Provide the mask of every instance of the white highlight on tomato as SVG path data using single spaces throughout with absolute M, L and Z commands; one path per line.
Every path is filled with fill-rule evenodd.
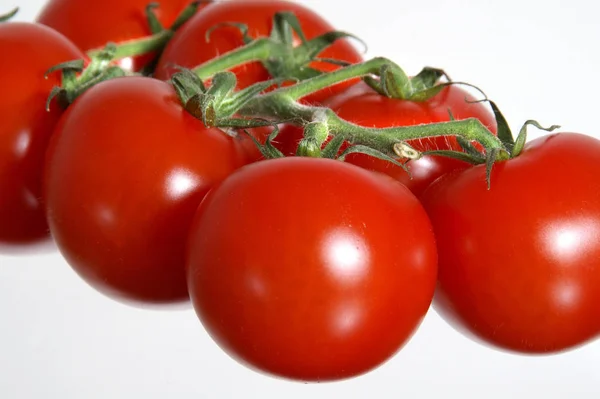
M 582 239 L 582 237 L 595 237 L 600 240 L 600 226 L 583 217 L 578 220 L 573 218 L 562 222 L 557 222 L 547 227 L 543 238 L 544 244 L 547 248 L 549 253 L 564 264 L 568 265 L 571 260 L 575 260 L 586 254 L 588 245 L 594 245 L 594 243 Z
M 167 180 L 167 190 L 169 197 L 174 199 L 178 199 L 185 196 L 196 187 L 197 187 L 200 182 L 198 176 L 185 169 L 175 169 L 168 175 Z
M 14 148 L 13 150 L 14 154 L 21 158 L 25 157 L 30 146 L 31 138 L 31 132 L 27 130 L 22 130 L 18 135 L 14 143 Z
M 369 262 L 370 255 L 368 251 L 368 247 L 359 236 L 352 232 L 341 228 L 329 236 L 325 243 L 324 249 L 325 251 L 325 258 L 327 261 L 327 268 L 335 279 L 343 278 L 351 282 L 361 279 L 366 274 Z

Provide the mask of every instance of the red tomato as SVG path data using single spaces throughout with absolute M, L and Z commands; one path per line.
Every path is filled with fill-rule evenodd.
M 491 177 L 491 190 L 487 190 L 484 164 L 459 172 L 453 172 L 434 182 L 424 194 L 423 201 L 433 223 L 439 252 L 439 283 L 435 301 L 437 310 L 454 325 L 499 348 L 526 353 L 544 353 L 561 351 L 578 346 L 598 336 L 600 332 L 600 225 L 600 141 L 585 135 L 561 133 L 546 136 L 528 143 L 520 157 L 495 164 Z
M 364 83 L 360 83 L 327 101 L 325 105 L 329 107 L 344 119 L 362 126 L 380 128 L 413 125 L 449 121 L 449 109 L 457 120 L 465 119 L 474 117 L 478 119 L 494 133 L 496 130 L 496 123 L 493 115 L 483 103 L 470 103 L 465 100 L 475 100 L 464 89 L 455 85 L 444 88 L 440 93 L 429 100 L 421 103 L 405 100 L 392 99 L 379 94 Z M 412 178 L 401 168 L 389 162 L 362 154 L 350 154 L 345 161 L 365 168 L 386 174 L 406 185 L 415 195 L 420 196 L 427 186 L 440 176 L 454 169 L 465 169 L 471 165 L 465 162 L 440 156 L 425 156 L 408 164 L 412 174 Z M 303 137 L 302 129 L 288 124 L 278 136 L 276 145 L 285 155 L 295 155 L 298 143 Z M 408 142 L 416 149 L 422 151 L 435 149 L 446 150 L 462 150 L 455 138 L 437 137 Z
M 0 27 L 0 52 L 11 55 L 0 63 L 0 86 L 4 94 L 0 97 L 0 243 L 23 244 L 49 237 L 43 206 L 40 201 L 41 193 L 41 180 L 43 160 L 48 140 L 61 112 L 56 106 L 52 106 L 50 112 L 46 112 L 45 104 L 52 87 L 61 83 L 60 74 L 52 74 L 47 80 L 43 77 L 50 67 L 63 62 L 83 58 L 83 53 L 65 37 L 50 28 L 28 23 L 2 23 Z
M 334 29 L 330 24 L 314 12 L 298 3 L 278 0 L 258 0 L 254 1 L 226 1 L 210 4 L 202 12 L 196 15 L 181 29 L 177 32 L 165 49 L 156 69 L 156 78 L 167 79 L 176 71 L 177 66 L 192 68 L 220 55 L 243 45 L 242 36 L 238 28 L 222 27 L 213 33 L 208 43 L 205 39 L 206 32 L 215 25 L 226 22 L 240 22 L 248 25 L 251 37 L 269 36 L 272 26 L 272 20 L 274 13 L 282 11 L 293 11 L 298 18 L 305 35 L 309 40 Z M 242 89 L 254 83 L 270 79 L 268 72 L 258 61 L 232 69 L 238 79 L 238 88 Z M 319 57 L 336 59 L 354 63 L 363 61 L 360 54 L 347 40 L 339 40 L 322 52 Z M 306 102 L 320 102 L 356 81 L 352 80 L 347 82 L 325 89 L 304 98 Z M 340 68 L 335 65 L 316 61 L 311 67 L 323 71 L 330 71 Z
M 143 37 L 151 34 L 145 14 L 145 8 L 152 1 L 148 0 L 112 0 L 92 1 L 70 0 L 50 0 L 46 4 L 37 18 L 37 22 L 51 27 L 64 34 L 82 49 L 86 51 L 103 47 L 109 42 L 122 42 Z M 155 12 L 163 25 L 167 28 L 171 25 L 182 10 L 189 4 L 191 0 L 161 0 Z M 139 70 L 153 57 L 149 55 L 144 57 L 126 58 L 120 61 L 122 67 L 132 70 Z
M 158 303 L 184 300 L 188 299 L 184 268 L 184 246 L 192 217 L 199 203 L 212 185 L 222 179 L 245 162 L 239 141 L 217 129 L 209 129 L 183 109 L 171 85 L 161 81 L 140 77 L 126 77 L 104 82 L 93 87 L 74 102 L 59 122 L 48 151 L 45 180 L 45 193 L 50 228 L 60 250 L 72 267 L 95 288 L 118 299 Z
M 302 380 L 331 380 L 352 377 L 373 369 L 388 359 L 404 345 L 417 328 L 429 307 L 435 287 L 437 257 L 431 225 L 420 203 L 404 186 L 391 179 L 339 161 L 301 157 L 291 157 L 258 162 L 238 170 L 211 191 L 198 209 L 190 231 L 187 261 L 189 290 L 198 316 L 214 340 L 233 357 L 254 368 L 278 376 Z

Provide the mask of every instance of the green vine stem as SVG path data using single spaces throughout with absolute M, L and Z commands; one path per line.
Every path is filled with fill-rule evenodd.
M 265 61 L 272 56 L 273 50 L 273 46 L 269 39 L 256 39 L 248 44 L 226 53 L 219 57 L 214 58 L 198 66 L 192 70 L 196 76 L 203 80 L 211 78 L 219 72 L 227 70 L 250 62 Z
M 156 52 L 160 53 L 178 29 L 193 16 L 194 16 L 200 5 L 207 2 L 198 0 L 190 3 L 179 15 L 174 23 L 168 29 L 158 30 L 159 27 L 152 17 L 148 17 L 150 29 L 157 33 L 138 39 L 125 41 L 117 44 L 113 43 L 109 43 L 109 45 L 115 45 L 115 50 L 113 56 L 113 61 L 129 57 L 134 57 Z M 101 48 L 93 49 L 87 52 L 88 58 L 93 58 L 105 51 L 105 47 Z M 152 16 L 152 10 L 157 6 L 151 2 L 147 7 L 146 13 Z
M 144 55 L 153 52 L 161 50 L 166 45 L 173 35 L 175 33 L 170 30 L 164 30 L 148 37 L 122 42 L 116 45 L 116 49 L 113 60 Z M 103 48 L 99 49 L 94 49 L 87 52 L 88 57 L 92 58 L 95 57 L 105 49 Z
M 239 115 L 255 118 L 262 118 L 274 121 L 281 120 L 291 120 L 303 126 L 311 122 L 318 122 L 327 126 L 329 134 L 336 136 L 341 134 L 349 143 L 365 145 L 378 150 L 386 154 L 394 154 L 400 156 L 397 144 L 409 140 L 439 136 L 459 136 L 467 140 L 480 142 L 487 150 L 497 149 L 498 159 L 508 159 L 508 154 L 501 140 L 490 132 L 477 118 L 413 126 L 380 129 L 364 127 L 351 123 L 341 118 L 330 109 L 299 104 L 296 100 L 314 92 L 346 80 L 373 75 L 378 75 L 383 67 L 402 71 L 400 67 L 386 58 L 375 58 L 363 63 L 345 67 L 298 83 L 294 85 L 277 89 L 271 92 L 257 96 L 250 100 L 237 111 Z

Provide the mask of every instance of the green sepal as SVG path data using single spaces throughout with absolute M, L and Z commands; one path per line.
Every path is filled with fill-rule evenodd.
M 15 8 L 7 13 L 8 14 L 0 15 L 0 23 L 9 21 L 12 18 L 19 12 L 19 7 L 17 7 Z
M 533 120 L 527 120 L 521 128 L 511 152 L 510 151 L 511 158 L 518 156 L 522 151 L 525 145 L 527 138 L 527 126 L 532 125 L 541 130 L 551 132 L 561 127 L 558 125 L 553 125 L 547 128 L 540 125 L 537 121 Z
M 152 2 L 146 5 L 145 11 L 146 19 L 151 33 L 156 34 L 162 32 L 164 28 L 157 16 L 154 10 L 160 7 L 160 4 L 157 2 Z
M 124 70 L 117 66 L 111 66 L 94 75 L 89 77 L 85 80 L 76 77 L 75 70 L 66 69 L 62 69 L 63 77 L 62 87 L 55 86 L 51 91 L 46 102 L 46 110 L 49 111 L 52 100 L 56 98 L 57 101 L 61 109 L 65 109 L 77 99 L 81 95 L 86 91 L 95 85 L 103 81 L 125 76 L 126 74 Z
M 219 23 L 212 26 L 206 31 L 205 36 L 205 41 L 210 42 L 212 34 L 214 33 L 214 31 L 224 27 L 232 27 L 237 28 L 240 32 L 242 36 L 242 40 L 245 45 L 247 45 L 255 40 L 249 36 L 249 29 L 248 25 L 243 23 L 227 22 L 222 22 L 224 23 Z
M 483 159 L 483 156 L 480 151 L 475 148 L 475 146 L 473 146 L 472 142 L 468 140 L 461 136 L 456 136 L 457 141 L 458 143 L 465 153 L 469 154 L 470 156 Z
M 50 111 L 50 105 L 55 98 L 58 104 L 61 109 L 65 109 L 68 105 L 68 101 L 66 98 L 66 91 L 58 86 L 54 86 L 51 90 L 49 95 L 46 101 L 46 108 L 45 106 L 46 111 Z
M 445 150 L 433 150 L 429 151 L 426 151 L 421 154 L 426 155 L 442 156 L 455 159 L 466 162 L 473 165 L 476 165 L 485 163 L 485 158 L 479 154 L 479 156 L 471 155 L 471 154 L 459 151 Z
M 191 70 L 184 68 L 179 68 L 179 72 L 175 73 L 171 78 L 171 82 L 181 102 L 186 110 L 193 116 L 198 119 L 202 120 L 205 126 L 210 127 L 215 125 L 217 118 L 215 107 L 215 95 L 209 93 L 201 79 L 194 74 Z
M 302 60 L 303 58 L 307 62 L 314 61 L 319 54 L 338 40 L 346 38 L 352 38 L 360 42 L 366 47 L 366 44 L 359 38 L 353 34 L 341 31 L 330 31 L 319 36 L 304 43 L 295 50 L 296 58 Z
M 206 91 L 206 96 L 213 96 L 216 108 L 220 107 L 221 103 L 233 93 L 236 87 L 237 83 L 237 79 L 235 74 L 229 71 L 224 71 L 218 73 L 213 76 L 211 85 Z
M 206 92 L 206 88 L 202 80 L 189 69 L 178 67 L 179 72 L 175 73 L 171 78 L 171 82 L 182 104 L 187 104 L 190 99 L 195 95 Z
M 61 71 L 70 70 L 77 72 L 83 71 L 85 63 L 83 59 L 77 59 L 79 60 L 74 60 L 61 63 L 51 67 L 45 72 L 44 77 L 47 78 L 51 74 L 57 71 Z
M 406 165 L 387 155 L 382 152 L 367 146 L 361 145 L 353 145 L 346 149 L 337 159 L 344 162 L 346 156 L 353 153 L 359 153 L 363 154 L 379 159 L 387 161 L 395 165 L 400 167 L 409 174 L 409 176 L 412 180 L 412 176 L 409 169 Z
M 441 90 L 445 88 L 449 84 L 439 84 L 432 87 L 425 89 L 412 92 L 414 93 L 407 99 L 414 102 L 423 102 L 428 100 L 434 97 L 441 92 Z
M 442 77 L 448 77 L 444 70 L 437 68 L 428 67 L 424 67 L 418 74 L 411 79 L 412 88 L 416 91 L 422 91 L 427 90 L 435 86 L 439 82 Z
M 279 133 L 279 127 L 272 122 L 267 123 L 275 127 L 268 137 L 264 145 L 259 142 L 255 137 L 250 134 L 246 129 L 242 130 L 250 137 L 261 153 L 266 159 L 282 158 L 285 157 L 283 153 L 280 150 L 273 146 L 272 141 L 276 138 Z
M 486 177 L 487 189 L 490 190 L 491 186 L 491 175 L 493 167 L 497 159 L 498 153 L 499 153 L 499 149 L 495 148 L 491 148 L 486 155 L 486 162 L 485 160 L 486 168 Z
M 376 92 L 381 95 L 384 96 L 388 97 L 388 96 L 384 91 L 381 84 L 381 80 L 372 76 L 365 76 L 361 79 Z
M 508 152 L 512 154 L 515 144 L 515 140 L 513 136 L 512 132 L 507 121 L 494 101 L 487 100 L 491 107 L 496 120 L 497 128 L 497 135 L 500 140 Z
M 394 64 L 390 64 L 381 66 L 378 79 L 368 76 L 363 79 L 368 85 L 380 94 L 390 98 L 420 102 L 426 101 L 438 94 L 440 91 L 450 83 L 439 84 L 439 79 L 447 75 L 443 70 L 429 67 L 424 68 L 417 76 L 411 78 L 398 66 Z
M 345 140 L 342 135 L 337 135 L 332 138 L 326 145 L 321 152 L 321 155 L 323 158 L 334 159 L 336 158 Z
M 191 18 L 193 17 L 198 10 L 201 4 L 211 3 L 213 1 L 192 1 L 189 5 L 184 8 L 182 12 L 178 15 L 176 19 L 169 28 L 169 30 L 175 32 L 185 23 Z
M 411 90 L 410 80 L 406 74 L 401 69 L 391 65 L 383 65 L 380 69 L 380 79 L 381 89 L 387 97 L 399 99 L 408 99 L 412 93 Z
M 282 43 L 292 48 L 294 43 L 293 36 L 293 32 L 297 35 L 303 44 L 307 42 L 306 38 L 301 27 L 299 20 L 293 12 L 285 11 L 275 13 L 273 20 L 273 27 L 270 36 L 270 38 L 276 42 Z

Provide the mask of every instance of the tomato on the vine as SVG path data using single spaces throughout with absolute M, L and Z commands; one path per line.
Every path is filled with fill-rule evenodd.
M 377 93 L 366 84 L 362 82 L 325 101 L 325 106 L 329 107 L 342 118 L 362 126 L 381 128 L 414 125 L 450 121 L 450 112 L 456 120 L 471 118 L 477 118 L 494 133 L 497 129 L 493 114 L 484 103 L 474 103 L 474 98 L 465 90 L 457 85 L 451 85 L 444 88 L 435 96 L 425 102 L 418 102 L 390 98 Z M 412 175 L 390 162 L 359 153 L 347 155 L 346 161 L 361 167 L 386 174 L 406 185 L 418 197 L 435 179 L 452 170 L 469 168 L 470 163 L 446 157 L 428 155 L 408 163 Z M 295 155 L 299 141 L 303 138 L 302 129 L 291 125 L 286 125 L 276 139 L 275 145 L 286 155 Z M 418 151 L 434 150 L 462 150 L 454 137 L 436 137 L 409 141 L 407 142 Z
M 247 136 L 233 137 L 216 128 L 208 128 L 184 110 L 172 86 L 165 82 L 145 77 L 124 77 L 103 82 L 89 89 L 70 106 L 61 119 L 51 140 L 47 155 L 44 190 L 50 228 L 60 251 L 74 270 L 95 288 L 117 299 L 135 302 L 174 302 L 188 300 L 184 268 L 184 250 L 188 229 L 197 206 L 211 187 L 247 161 L 241 145 Z
M 491 188 L 487 190 L 485 165 L 450 173 L 433 183 L 424 194 L 422 200 L 434 226 L 439 254 L 439 282 L 434 303 L 437 310 L 455 326 L 494 346 L 507 350 L 529 353 L 545 353 L 561 351 L 578 346 L 600 335 L 600 206 L 600 141 L 586 135 L 561 133 L 539 138 L 528 143 L 522 153 L 513 159 L 496 163 L 491 174 Z
M 6 55 L 0 63 L 0 85 L 3 94 L 0 98 L 0 243 L 19 244 L 31 243 L 48 237 L 48 231 L 44 209 L 41 203 L 41 185 L 43 161 L 48 139 L 62 111 L 54 104 L 50 108 L 50 112 L 46 111 L 45 104 L 53 86 L 61 84 L 60 73 L 53 73 L 45 79 L 44 74 L 53 66 L 63 62 L 84 58 L 84 54 L 64 36 L 48 27 L 29 23 L 14 23 L 0 23 L 0 52 Z
M 238 28 L 229 26 L 219 27 L 210 37 L 210 41 L 205 40 L 207 32 L 216 25 L 230 22 L 247 24 L 248 34 L 253 38 L 269 36 L 272 26 L 272 20 L 275 13 L 283 11 L 294 12 L 307 39 L 309 40 L 334 29 L 329 23 L 313 11 L 298 3 L 279 0 L 257 0 L 255 1 L 224 1 L 210 4 L 186 23 L 175 35 L 164 50 L 156 69 L 156 78 L 167 80 L 180 67 L 193 68 L 207 61 L 243 45 L 243 36 Z M 239 90 L 255 83 L 270 79 L 269 72 L 258 62 L 253 62 L 231 69 L 237 76 Z M 362 56 L 347 39 L 340 39 L 319 54 L 319 58 L 328 58 L 353 63 L 362 62 Z M 353 80 L 321 90 L 308 96 L 302 100 L 312 103 L 319 102 L 348 86 Z M 339 66 L 328 62 L 312 62 L 310 66 L 324 72 L 331 71 L 339 68 Z M 296 38 L 299 45 L 300 40 Z
M 92 1 L 70 0 L 49 0 L 36 19 L 38 23 L 49 26 L 65 35 L 84 51 L 101 48 L 109 42 L 124 42 L 150 35 L 151 31 L 145 15 L 145 8 L 152 2 L 148 0 L 114 0 Z M 154 11 L 164 27 L 168 28 L 175 20 L 178 15 L 191 1 L 187 0 L 161 0 Z M 122 67 L 136 71 L 140 69 L 151 59 L 152 55 L 123 59 L 120 63 Z
M 371 370 L 386 361 L 408 341 L 428 310 L 435 287 L 437 257 L 433 233 L 427 215 L 416 197 L 403 185 L 386 176 L 378 175 L 341 161 L 303 157 L 289 157 L 262 161 L 243 167 L 213 188 L 199 207 L 191 227 L 187 253 L 187 274 L 191 298 L 199 318 L 213 339 L 233 357 L 254 368 L 273 375 L 302 380 L 332 380 L 352 377 Z

